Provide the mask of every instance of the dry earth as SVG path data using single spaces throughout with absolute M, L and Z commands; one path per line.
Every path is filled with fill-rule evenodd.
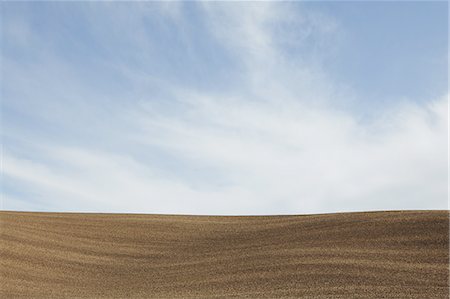
M 0 212 L 1 228 L 0 298 L 24 297 L 29 298 L 130 298 L 266 298 L 448 298 L 449 284 L 449 211 L 405 211 L 400 212 L 345 213 L 304 216 L 232 217 L 113 214 L 83 214 Z

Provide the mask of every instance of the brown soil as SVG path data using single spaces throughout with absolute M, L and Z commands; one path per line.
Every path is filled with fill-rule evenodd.
M 449 211 L 405 211 L 394 212 L 351 213 L 298 216 L 233 217 L 112 214 L 85 214 L 0 212 L 1 229 L 0 266 L 0 298 L 24 297 L 29 298 L 131 298 L 294 298 L 449 298 Z

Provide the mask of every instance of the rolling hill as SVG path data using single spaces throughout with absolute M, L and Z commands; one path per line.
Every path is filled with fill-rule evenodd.
M 0 251 L 0 298 L 9 298 L 253 298 L 449 298 L 449 211 L 412 211 L 349 213 L 294 216 L 186 216 L 164 215 L 4 212 L 0 213 L 1 244 Z

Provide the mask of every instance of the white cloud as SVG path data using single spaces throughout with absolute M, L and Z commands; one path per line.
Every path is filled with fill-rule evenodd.
M 20 180 L 32 189 L 36 188 L 45 195 L 48 206 L 71 210 L 90 210 L 142 212 L 217 214 L 309 213 L 348 210 L 446 208 L 446 164 L 441 162 L 446 158 L 446 101 L 442 99 L 424 108 L 403 107 L 392 121 L 390 128 L 384 131 L 359 125 L 348 116 L 336 116 L 332 112 L 314 111 L 277 114 L 274 107 L 251 107 L 252 112 L 236 104 L 226 107 L 209 107 L 205 113 L 203 105 L 193 116 L 196 123 L 176 117 L 150 123 L 143 112 L 141 123 L 148 131 L 137 135 L 137 144 L 147 144 L 149 149 L 156 145 L 199 168 L 206 165 L 219 175 L 199 185 L 192 183 L 190 178 L 182 177 L 163 178 L 149 165 L 124 155 L 70 148 L 48 148 L 44 162 L 25 161 L 6 153 L 4 157 L 4 175 Z M 215 119 L 216 109 L 220 109 L 221 119 Z M 60 163 L 62 167 L 55 166 L 54 161 Z M 151 133 L 158 132 L 158 137 Z

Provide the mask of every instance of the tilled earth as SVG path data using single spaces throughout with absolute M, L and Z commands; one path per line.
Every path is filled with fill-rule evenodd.
M 331 214 L 299 216 L 252 216 L 240 217 L 107 214 L 34 213 L 2 211 L 0 215 L 0 298 L 258 298 L 449 298 L 449 211 L 409 211 Z

